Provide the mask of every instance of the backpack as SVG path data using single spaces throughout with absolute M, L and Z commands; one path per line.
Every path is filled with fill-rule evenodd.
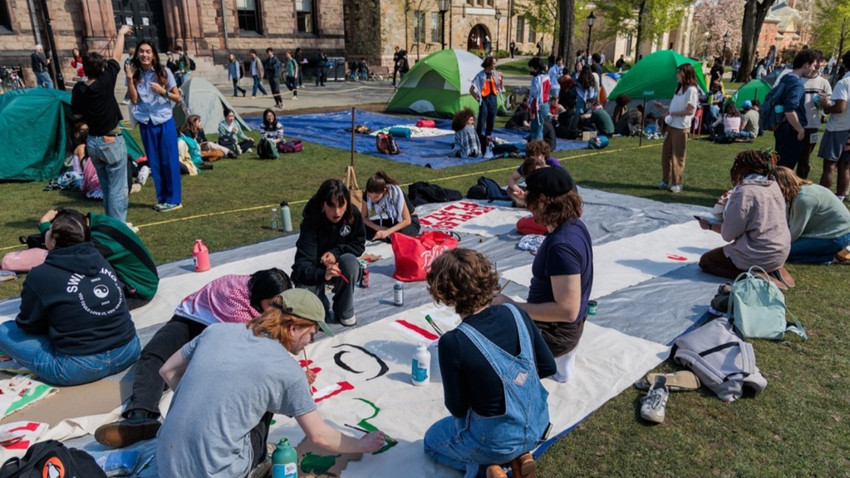
M 461 200 L 463 196 L 460 191 L 443 188 L 437 185 L 421 181 L 409 184 L 408 195 L 411 202 L 417 207 L 424 204 L 439 202 L 447 202 Z
M 591 149 L 602 149 L 606 148 L 609 144 L 609 139 L 605 136 L 596 136 L 598 137 L 591 138 L 588 142 L 588 147 Z
M 257 146 L 257 151 L 260 159 L 279 159 L 279 153 L 277 148 L 275 144 L 267 138 L 262 138 L 259 142 Z
M 720 317 L 693 331 L 681 336 L 675 341 L 672 354 L 676 362 L 692 370 L 702 383 L 714 392 L 722 401 L 731 402 L 741 397 L 745 387 L 759 393 L 767 386 L 767 382 L 756 365 L 753 347 L 732 332 L 732 327 L 727 319 Z
M 728 306 L 728 314 L 736 330 L 745 338 L 760 338 L 776 340 L 782 340 L 786 331 L 796 333 L 805 340 L 807 336 L 801 323 L 788 311 L 794 321 L 794 325 L 787 325 L 786 320 L 786 308 L 784 296 L 778 287 L 771 281 L 765 278 L 767 275 L 761 267 L 753 266 L 746 272 L 739 275 L 732 285 Z M 756 275 L 753 271 L 760 271 L 764 276 Z
M 289 153 L 295 153 L 303 151 L 303 144 L 301 140 L 290 140 L 288 141 L 283 141 L 279 142 L 277 146 L 279 152 L 288 154 Z
M 760 131 L 776 131 L 786 120 L 783 105 L 779 104 L 783 101 L 786 86 L 784 81 L 781 79 L 779 85 L 769 91 L 765 97 L 759 113 L 759 127 Z
M 491 202 L 495 200 L 500 200 L 509 201 L 511 200 L 506 191 L 502 189 L 496 181 L 482 176 L 478 180 L 477 185 L 471 187 L 466 196 L 471 199 L 485 199 Z
M 376 146 L 379 153 L 387 155 L 396 155 L 402 153 L 397 143 L 393 137 L 392 133 L 379 133 L 376 137 Z
M 190 71 L 195 71 L 196 69 L 196 65 L 195 61 L 191 58 L 187 56 L 188 60 L 189 66 Z
M 68 448 L 60 442 L 55 440 L 49 440 L 44 442 L 36 443 L 29 448 L 23 458 L 15 457 L 8 459 L 0 468 L 0 478 L 32 478 L 53 477 L 76 478 L 107 478 L 106 474 L 98 465 L 93 457 L 84 451 L 73 448 Z

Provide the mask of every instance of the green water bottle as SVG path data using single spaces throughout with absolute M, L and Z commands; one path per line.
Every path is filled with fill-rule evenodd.
M 286 438 L 282 438 L 279 442 L 276 449 L 272 455 L 272 478 L 297 478 L 297 452 L 290 444 Z

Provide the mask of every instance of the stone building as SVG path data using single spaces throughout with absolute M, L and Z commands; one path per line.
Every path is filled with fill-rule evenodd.
M 761 57 L 769 55 L 772 48 L 783 56 L 790 57 L 804 46 L 810 43 L 812 34 L 813 6 L 811 0 L 780 0 L 770 9 L 763 23 L 757 46 L 757 51 Z
M 0 66 L 23 66 L 27 85 L 33 85 L 34 78 L 30 70 L 30 56 L 35 44 L 43 44 L 46 53 L 57 56 L 66 84 L 70 84 L 75 76 L 70 64 L 71 51 L 74 47 L 110 52 L 118 26 L 123 23 L 132 24 L 136 29 L 128 40 L 128 49 L 141 39 L 153 40 L 159 51 L 164 52 L 179 44 L 195 59 L 197 66 L 206 76 L 218 79 L 226 74 L 221 67 L 230 51 L 240 58 L 247 58 L 251 47 L 261 52 L 269 46 L 280 52 L 301 47 L 309 60 L 321 47 L 330 56 L 343 56 L 344 50 L 342 0 L 13 0 L 0 0 Z

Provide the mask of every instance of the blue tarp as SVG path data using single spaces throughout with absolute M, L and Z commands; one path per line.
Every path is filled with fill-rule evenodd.
M 453 143 L 453 134 L 423 138 L 396 138 L 402 154 L 390 156 L 377 153 L 375 136 L 358 134 L 355 137 L 355 151 L 400 162 L 439 169 L 454 166 L 471 164 L 486 161 L 482 158 L 456 158 L 447 156 Z M 302 140 L 349 151 L 351 142 L 350 133 L 346 129 L 351 129 L 351 110 L 339 112 L 278 117 L 279 121 L 283 124 L 286 137 Z M 356 110 L 355 125 L 366 125 L 373 131 L 396 125 L 414 125 L 418 119 Z M 494 137 L 513 143 L 522 141 L 527 133 L 497 128 L 494 132 Z M 559 139 L 557 151 L 587 148 L 586 142 Z M 258 131 L 263 120 L 259 117 L 245 117 L 245 122 Z M 436 119 L 436 128 L 450 130 L 451 119 Z

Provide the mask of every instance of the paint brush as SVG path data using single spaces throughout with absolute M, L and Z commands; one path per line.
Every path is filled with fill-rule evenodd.
M 340 277 L 345 283 L 350 285 L 350 281 L 349 280 L 345 275 L 341 274 L 337 277 Z
M 438 327 L 429 314 L 426 314 L 425 318 L 426 320 L 432 327 L 437 333 L 440 336 L 444 335 L 443 334 L 442 330 Z
M 388 444 L 392 445 L 397 444 L 397 441 L 385 433 L 384 433 L 379 430 L 375 430 L 380 433 L 381 433 Z M 348 424 L 344 424 L 344 426 L 367 434 L 372 432 L 361 427 L 356 426 Z
M 509 280 L 508 280 L 498 289 L 497 294 L 501 294 L 511 281 Z
M 308 362 L 309 364 L 306 352 L 306 348 L 303 348 L 302 351 L 304 359 L 305 365 L 306 368 L 307 366 Z

